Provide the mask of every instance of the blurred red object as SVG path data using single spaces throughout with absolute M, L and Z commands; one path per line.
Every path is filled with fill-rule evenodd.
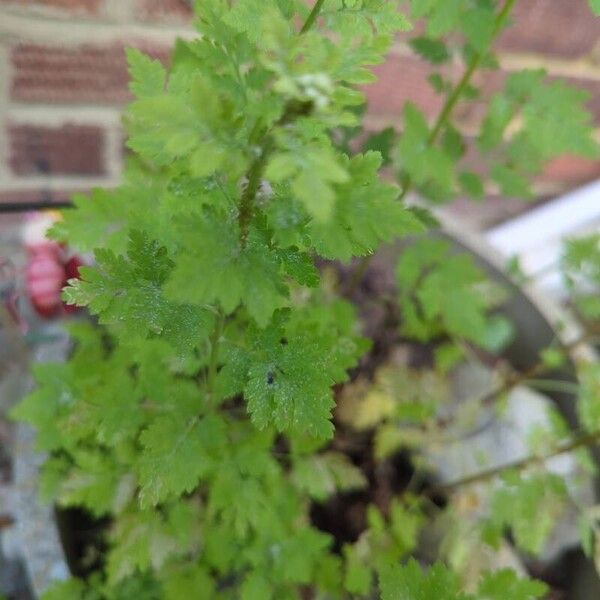
M 58 317 L 76 311 L 76 307 L 68 306 L 63 303 L 61 297 L 62 290 L 70 279 L 79 277 L 79 267 L 83 264 L 80 258 L 76 256 L 70 256 L 65 246 L 47 238 L 46 234 L 49 228 L 57 219 L 56 213 L 42 213 L 31 217 L 24 229 L 24 240 L 27 253 L 27 262 L 25 270 L 26 289 L 30 302 L 35 310 L 41 317 L 48 318 Z

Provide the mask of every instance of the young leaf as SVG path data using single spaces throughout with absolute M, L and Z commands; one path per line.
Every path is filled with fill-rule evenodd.
M 479 585 L 478 590 L 478 600 L 504 600 L 509 597 L 512 600 L 535 600 L 542 597 L 547 593 L 548 589 L 547 585 L 541 582 L 527 579 L 520 579 L 514 571 L 510 569 L 502 569 L 494 572 L 486 573 Z
M 275 310 L 286 303 L 287 290 L 280 273 L 280 265 L 276 255 L 271 249 L 260 231 L 252 230 L 245 246 L 241 246 L 239 230 L 236 224 L 216 215 L 194 216 L 179 220 L 177 226 L 180 242 L 186 250 L 175 257 L 173 270 L 165 287 L 167 296 L 177 302 L 188 302 L 201 306 L 217 301 L 228 315 L 242 302 L 259 325 L 264 326 L 269 322 Z
M 451 56 L 446 46 L 442 41 L 426 37 L 418 37 L 410 40 L 410 46 L 416 53 L 433 64 L 442 64 L 450 60 Z
M 423 571 L 415 560 L 411 559 L 405 566 L 392 565 L 386 566 L 380 570 L 381 600 L 388 600 L 451 600 L 476 600 L 471 596 L 460 592 L 458 576 L 447 568 L 440 564 L 436 564 L 427 571 Z
M 319 455 L 301 457 L 295 461 L 292 475 L 292 479 L 297 486 L 311 497 L 319 501 L 323 501 L 337 491 L 346 491 L 364 488 L 367 484 L 367 480 L 361 470 L 352 464 L 346 456 L 340 453 L 330 452 Z
M 187 600 L 191 594 L 198 600 L 210 600 L 214 598 L 215 590 L 215 584 L 207 569 L 197 565 L 190 565 L 176 570 L 166 576 L 163 580 L 164 600 Z
M 126 51 L 127 60 L 129 68 L 129 73 L 131 77 L 130 90 L 139 98 L 149 97 L 161 94 L 164 90 L 166 79 L 166 71 L 162 64 L 157 60 L 153 60 L 149 57 L 138 50 L 133 48 L 128 48 Z
M 563 479 L 551 473 L 544 473 L 528 476 L 523 476 L 517 473 L 509 472 L 504 477 L 505 485 L 494 492 L 491 504 L 491 515 L 484 532 L 484 538 L 494 546 L 503 532 L 503 528 L 509 526 L 512 530 L 518 547 L 530 553 L 539 553 L 555 526 L 558 518 L 564 508 L 565 486 Z
M 318 253 L 327 258 L 335 258 L 346 261 L 355 256 L 369 255 L 382 242 L 388 242 L 400 237 L 423 231 L 423 224 L 397 200 L 397 191 L 395 187 L 382 183 L 377 176 L 382 161 L 380 153 L 370 151 L 363 155 L 358 155 L 347 161 L 347 167 L 352 176 L 349 182 L 339 186 L 337 190 L 338 197 L 331 219 L 326 223 L 313 222 L 308 225 L 308 233 Z
M 224 422 L 216 416 L 208 416 L 198 419 L 192 417 L 187 420 L 171 416 L 159 417 L 146 429 L 142 433 L 140 438 L 143 450 L 139 460 L 140 502 L 143 507 L 153 506 L 170 498 L 179 496 L 185 492 L 191 492 L 198 484 L 202 477 L 206 476 L 217 464 L 219 451 L 226 441 Z
M 155 336 L 163 337 L 181 350 L 191 350 L 208 330 L 212 322 L 210 314 L 201 308 L 167 300 L 163 294 L 162 288 L 174 264 L 167 255 L 166 249 L 150 239 L 144 232 L 134 231 L 130 235 L 126 257 L 116 255 L 110 250 L 100 249 L 95 252 L 96 264 L 95 268 L 85 267 L 80 268 L 81 279 L 72 280 L 62 294 L 66 302 L 78 306 L 87 306 L 91 313 L 100 316 L 100 323 L 113 325 L 124 338 Z

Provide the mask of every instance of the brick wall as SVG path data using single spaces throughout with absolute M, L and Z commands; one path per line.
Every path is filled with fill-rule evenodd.
M 121 126 L 122 108 L 129 99 L 124 46 L 134 45 L 160 59 L 166 59 L 173 41 L 179 36 L 190 36 L 190 12 L 186 0 L 0 0 L 0 202 L 64 201 L 72 193 L 100 185 L 114 186 L 118 183 L 123 164 L 123 132 Z
M 122 108 L 129 98 L 123 47 L 132 44 L 161 59 L 167 56 L 170 45 L 178 35 L 190 36 L 188 3 L 184 0 L 0 0 L 0 201 L 63 200 L 69 193 L 99 185 L 116 185 L 123 163 L 123 138 L 120 122 Z M 525 67 L 545 67 L 553 76 L 567 79 L 588 89 L 593 96 L 589 106 L 600 120 L 600 19 L 592 19 L 586 0 L 518 0 L 516 26 L 505 33 L 499 43 L 504 73 Z M 369 89 L 369 127 L 398 123 L 398 113 L 406 99 L 416 102 L 431 116 L 439 110 L 440 102 L 427 83 L 428 66 L 412 55 L 403 38 L 399 39 L 387 63 L 376 68 L 380 81 Z M 552 163 L 538 184 L 540 198 L 556 194 L 600 176 L 600 164 L 565 157 Z M 499 198 L 479 219 L 484 222 L 497 220 L 509 212 L 522 211 L 522 204 Z M 482 109 L 476 106 L 457 112 L 464 131 L 470 132 Z M 502 74 L 486 76 L 483 86 L 491 92 L 503 79 Z

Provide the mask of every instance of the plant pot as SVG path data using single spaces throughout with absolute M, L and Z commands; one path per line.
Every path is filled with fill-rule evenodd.
M 504 357 L 516 371 L 525 371 L 537 362 L 539 354 L 557 337 L 565 343 L 570 343 L 580 335 L 578 326 L 570 317 L 550 301 L 544 298 L 531 286 L 521 286 L 514 283 L 506 274 L 499 259 L 477 235 L 468 233 L 445 218 L 443 233 L 435 233 L 450 242 L 453 249 L 470 253 L 491 278 L 509 291 L 510 297 L 501 307 L 500 312 L 515 324 L 516 336 L 504 353 Z M 67 561 L 64 546 L 60 541 L 70 538 L 68 530 L 60 536 L 53 509 L 38 502 L 36 493 L 37 473 L 42 459 L 33 451 L 34 434 L 26 427 L 20 424 L 17 430 L 18 446 L 15 462 L 18 532 L 20 547 L 34 592 L 40 594 L 52 579 L 65 577 L 68 573 Z M 546 379 L 576 382 L 574 361 L 581 357 L 590 358 L 594 355 L 588 346 L 582 344 L 573 348 L 572 357 L 561 369 L 545 374 Z M 373 261 L 372 270 L 381 274 L 381 288 L 391 285 L 390 279 L 399 246 L 385 248 Z M 577 427 L 573 399 L 564 392 L 551 391 L 547 395 L 558 408 L 572 427 Z M 56 360 L 59 355 L 66 356 L 68 343 L 62 338 L 55 345 L 37 353 L 36 360 Z M 594 458 L 600 465 L 600 452 L 594 452 Z M 592 592 L 588 600 L 600 596 L 599 592 Z M 361 293 L 378 293 L 376 289 Z
M 20 555 L 34 597 L 40 596 L 53 580 L 60 579 L 67 579 L 70 573 L 60 539 L 54 507 L 40 500 L 38 491 L 39 479 L 39 471 L 45 457 L 35 450 L 36 432 L 29 426 L 19 422 L 16 426 L 13 462 L 14 482 L 14 504 L 13 509 L 15 524 L 13 547 L 13 553 Z M 32 362 L 63 362 L 68 353 L 69 343 L 68 337 L 58 325 L 38 325 L 37 331 L 44 334 L 45 340 L 35 348 L 31 356 Z

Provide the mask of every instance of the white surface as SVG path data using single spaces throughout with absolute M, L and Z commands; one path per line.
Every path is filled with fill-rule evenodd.
M 590 184 L 531 211 L 520 217 L 508 221 L 486 232 L 485 236 L 490 244 L 507 258 L 518 256 L 524 273 L 534 278 L 538 286 L 547 292 L 561 296 L 564 292 L 562 279 L 557 268 L 562 249 L 562 244 L 565 239 L 600 230 L 600 180 Z

